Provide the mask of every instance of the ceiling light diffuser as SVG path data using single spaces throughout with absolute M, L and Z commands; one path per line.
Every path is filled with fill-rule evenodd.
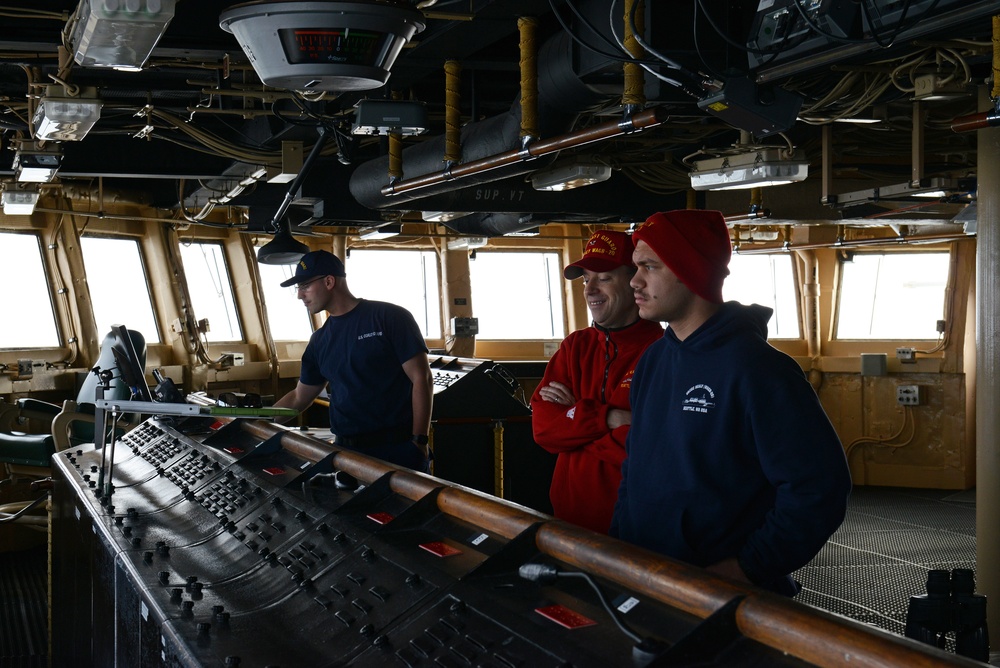
M 74 14 L 75 22 L 69 40 L 75 62 L 84 67 L 103 67 L 135 72 L 141 69 L 174 16 L 175 0 L 81 0 Z
M 33 118 L 36 139 L 44 141 L 78 141 L 83 139 L 99 119 L 103 102 L 98 98 L 96 88 L 84 88 L 75 96 L 68 95 L 64 86 L 47 86 L 45 95 L 39 102 Z
M 790 151 L 783 149 L 770 148 L 754 151 L 697 161 L 695 170 L 690 173 L 691 187 L 695 190 L 720 190 L 743 189 L 780 185 L 803 181 L 808 177 L 808 163 L 803 152 L 799 150 Z

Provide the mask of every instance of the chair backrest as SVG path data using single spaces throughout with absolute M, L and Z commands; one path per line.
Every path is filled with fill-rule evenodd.
M 117 339 L 114 330 L 104 337 L 100 349 L 99 356 L 94 366 L 104 370 L 114 370 L 114 376 L 110 384 L 110 389 L 105 392 L 104 398 L 110 400 L 121 400 L 130 398 L 131 391 L 128 385 L 122 378 L 113 351 Z M 100 384 L 100 378 L 93 372 L 87 374 L 77 395 L 77 404 L 93 404 L 97 397 L 97 389 Z M 81 421 L 73 424 L 71 431 L 75 442 L 93 442 L 94 436 L 93 424 Z M 140 332 L 133 330 L 127 330 L 135 350 L 140 364 L 144 367 L 146 359 L 146 346 L 144 337 Z
M 105 336 L 101 346 L 99 356 L 94 366 L 104 370 L 114 370 L 114 377 L 110 384 L 110 390 L 105 392 L 105 399 L 114 400 L 126 399 L 130 397 L 130 390 L 127 384 L 121 377 L 121 373 L 117 368 L 116 360 L 112 349 L 116 341 L 115 332 L 111 332 Z M 83 382 L 77 396 L 77 403 L 93 403 L 96 398 L 97 389 L 100 383 L 98 376 L 93 373 L 89 373 Z M 140 362 L 144 367 L 146 356 L 146 347 L 145 340 L 142 334 L 134 330 L 128 330 L 129 335 L 138 356 Z

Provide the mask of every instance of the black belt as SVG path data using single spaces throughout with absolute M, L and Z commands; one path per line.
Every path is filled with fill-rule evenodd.
M 334 444 L 349 448 L 360 449 L 377 447 L 401 443 L 412 438 L 411 429 L 407 427 L 395 427 L 393 428 L 349 436 L 335 435 Z

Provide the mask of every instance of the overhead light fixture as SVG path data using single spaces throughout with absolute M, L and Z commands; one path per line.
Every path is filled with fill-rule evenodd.
M 4 188 L 0 196 L 0 200 L 5 215 L 32 215 L 39 199 L 39 192 L 37 186 L 31 186 L 19 185 L 12 183 L 4 184 Z
M 774 148 L 765 148 L 759 150 L 697 161 L 695 170 L 690 173 L 691 187 L 695 190 L 721 190 L 744 189 L 780 185 L 803 181 L 808 177 L 808 164 L 803 151 Z
M 175 0 L 81 0 L 74 14 L 75 23 L 69 40 L 70 49 L 76 63 L 84 67 L 104 67 L 127 71 L 137 71 L 141 69 L 174 16 Z
M 421 213 L 422 219 L 427 222 L 432 222 L 443 223 L 470 215 L 470 212 L 450 211 L 425 211 Z
M 426 25 L 423 14 L 411 4 L 381 0 L 358 0 L 294 1 L 271 0 L 238 4 L 224 11 L 220 17 L 220 27 L 234 35 L 263 83 L 278 88 L 305 91 L 358 91 L 382 87 L 388 80 L 391 68 L 404 45 Z
M 35 138 L 44 141 L 81 141 L 100 118 L 100 113 L 103 103 L 98 97 L 97 89 L 92 87 L 83 88 L 71 95 L 63 85 L 51 85 L 46 87 L 46 92 L 39 102 L 33 118 Z
M 402 224 L 396 224 L 392 225 L 384 225 L 377 227 L 360 228 L 359 233 L 359 239 L 364 240 L 377 240 L 389 238 L 399 235 L 402 229 Z
M 378 100 L 360 100 L 356 106 L 355 119 L 352 129 L 352 135 L 386 135 L 393 131 L 405 136 L 419 135 L 427 131 L 427 113 L 425 103 L 413 101 Z
M 281 223 L 278 231 L 272 240 L 258 249 L 257 258 L 259 263 L 271 265 L 289 265 L 297 263 L 305 254 L 312 251 L 307 245 L 296 240 L 291 234 L 287 220 Z
M 470 237 L 459 237 L 448 240 L 447 245 L 448 250 L 467 250 L 485 247 L 488 242 L 487 237 L 481 236 L 474 236 Z
M 611 168 L 607 165 L 596 163 L 572 163 L 533 173 L 531 177 L 532 186 L 535 190 L 546 191 L 562 191 L 590 185 L 608 180 L 611 175 Z
M 917 198 L 922 198 L 946 200 L 950 203 L 963 204 L 972 200 L 977 187 L 977 179 L 970 177 L 959 178 L 933 177 L 926 177 L 915 183 L 909 182 L 826 196 L 825 205 L 836 207 L 848 207 L 870 202 L 913 201 Z
M 43 183 L 49 182 L 53 179 L 61 164 L 61 153 L 57 147 L 42 149 L 38 142 L 23 142 L 16 152 L 13 165 L 17 181 Z

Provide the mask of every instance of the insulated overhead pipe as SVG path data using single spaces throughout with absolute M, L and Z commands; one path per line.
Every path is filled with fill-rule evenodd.
M 460 103 L 461 99 L 460 84 L 461 64 L 453 59 L 445 62 L 444 69 L 446 78 L 445 83 L 445 144 L 444 161 L 448 167 L 461 161 L 462 154 L 461 147 L 461 126 Z
M 521 77 L 520 78 L 521 128 L 520 134 L 522 146 L 526 146 L 537 139 L 540 135 L 538 127 L 538 86 L 536 37 L 538 22 L 534 17 L 523 17 L 518 19 L 520 59 L 519 64 Z

